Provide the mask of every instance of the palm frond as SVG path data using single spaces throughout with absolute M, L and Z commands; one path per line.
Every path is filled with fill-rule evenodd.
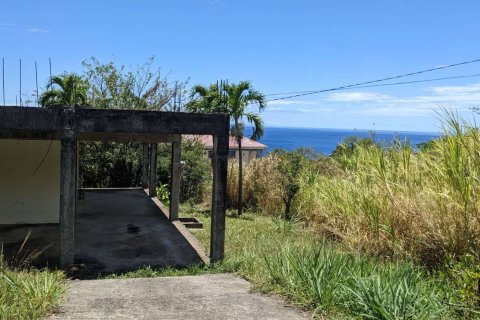
M 264 124 L 262 119 L 259 114 L 251 113 L 246 113 L 245 116 L 246 117 L 248 122 L 253 125 L 253 130 L 251 138 L 253 140 L 258 140 L 264 133 Z

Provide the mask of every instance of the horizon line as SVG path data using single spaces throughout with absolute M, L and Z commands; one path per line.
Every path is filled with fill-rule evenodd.
M 425 131 L 405 130 L 383 129 L 374 129 L 352 128 L 343 128 L 321 127 L 303 127 L 289 126 L 269 125 L 265 125 L 265 128 L 294 129 L 323 130 L 334 130 L 338 131 L 343 130 L 350 131 L 371 132 L 369 131 L 378 132 L 401 133 L 420 133 L 440 135 L 444 132 L 440 131 Z M 248 125 L 246 128 L 250 128 Z

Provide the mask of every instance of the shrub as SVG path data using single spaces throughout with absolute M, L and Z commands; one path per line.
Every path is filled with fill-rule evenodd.
M 287 221 L 291 219 L 291 211 L 292 201 L 300 189 L 300 174 L 305 164 L 306 160 L 305 156 L 302 154 L 301 150 L 290 151 L 280 150 L 276 151 L 278 161 L 276 168 L 279 174 L 280 179 L 281 195 L 285 208 L 284 213 L 284 217 Z

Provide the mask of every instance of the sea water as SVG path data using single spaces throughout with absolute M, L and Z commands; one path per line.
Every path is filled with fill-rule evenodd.
M 292 150 L 301 147 L 309 147 L 319 153 L 330 155 L 333 151 L 345 138 L 353 136 L 364 137 L 373 137 L 375 141 L 384 144 L 392 142 L 395 138 L 403 142 L 408 142 L 414 147 L 420 143 L 425 142 L 440 137 L 441 133 L 427 132 L 387 131 L 352 130 L 342 129 L 322 129 L 298 128 L 266 127 L 264 136 L 258 141 L 268 146 L 264 153 L 265 155 L 277 148 L 282 148 L 288 150 Z M 248 137 L 249 131 L 247 128 L 244 135 Z

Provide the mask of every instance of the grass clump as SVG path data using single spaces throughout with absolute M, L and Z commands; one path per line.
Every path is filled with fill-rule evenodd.
M 270 256 L 265 256 L 265 263 L 267 267 L 267 273 L 275 291 L 287 296 L 293 300 L 323 315 L 329 311 L 359 316 L 368 319 L 439 319 L 447 313 L 447 308 L 444 302 L 447 298 L 444 286 L 439 282 L 428 278 L 422 270 L 416 269 L 411 263 L 384 263 L 371 259 L 342 253 L 332 248 L 323 241 L 305 248 L 292 247 L 288 246 L 279 249 Z
M 56 272 L 33 270 L 12 270 L 0 268 L 0 319 L 40 319 L 52 312 L 63 293 L 64 274 L 61 272 Z
M 28 234 L 20 249 L 14 257 L 7 261 L 4 259 L 3 250 L 0 250 L 0 319 L 4 320 L 11 319 L 41 319 L 53 311 L 64 291 L 65 274 L 60 271 L 39 270 L 27 267 L 33 258 L 34 259 L 40 255 L 42 251 L 28 251 L 23 248 L 29 236 Z

